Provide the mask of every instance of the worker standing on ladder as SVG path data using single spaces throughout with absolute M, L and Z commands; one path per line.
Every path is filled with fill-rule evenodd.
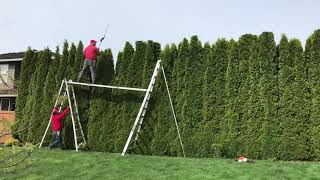
M 62 125 L 62 121 L 68 113 L 70 110 L 70 108 L 69 107 L 65 107 L 62 113 L 59 112 L 59 108 L 55 106 L 52 112 L 52 129 L 55 136 L 55 141 L 51 144 L 50 144 L 48 148 L 50 149 L 55 148 L 61 148 L 62 146 L 61 129 Z
M 95 80 L 96 76 L 95 71 L 95 67 L 98 51 L 99 53 L 99 49 L 96 46 L 96 42 L 95 40 L 91 40 L 90 43 L 90 45 L 85 48 L 84 53 L 84 58 L 85 58 L 83 67 L 79 74 L 78 78 L 78 82 L 80 82 L 80 80 L 82 77 L 85 70 L 89 67 L 91 75 L 91 78 L 92 84 L 95 84 Z

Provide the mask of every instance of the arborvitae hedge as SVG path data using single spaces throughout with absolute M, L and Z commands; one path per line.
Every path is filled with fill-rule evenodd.
M 18 89 L 19 95 L 16 100 L 16 108 L 15 112 L 16 116 L 16 121 L 13 127 L 13 131 L 18 131 L 22 124 L 23 118 L 23 110 L 25 106 L 29 92 L 30 81 L 36 67 L 35 64 L 35 52 L 29 48 L 28 49 L 25 54 L 21 65 L 20 77 L 18 85 Z M 17 137 L 18 139 L 18 135 L 16 135 Z
M 77 80 L 79 73 L 82 68 L 84 60 L 83 49 L 84 49 L 82 41 L 79 41 L 78 45 L 77 46 L 75 57 L 75 60 L 74 65 L 72 69 L 72 74 L 74 76 L 70 78 L 73 80 Z
M 249 59 L 249 71 L 248 76 L 249 86 L 248 90 L 249 98 L 246 104 L 245 108 L 247 108 L 247 116 L 245 116 L 249 119 L 245 122 L 244 121 L 245 131 L 245 138 L 243 138 L 243 146 L 245 150 L 244 151 L 245 155 L 246 155 L 253 158 L 259 158 L 260 154 L 259 149 L 261 145 L 261 143 L 257 137 L 261 134 L 261 122 L 256 119 L 260 116 L 259 115 L 260 109 L 258 105 L 259 97 L 259 88 L 258 88 L 260 76 L 260 67 L 258 59 L 258 40 L 252 47 L 251 53 Z
M 172 89 L 173 102 L 177 108 L 176 109 L 177 118 L 180 123 L 181 126 L 183 121 L 182 110 L 182 108 L 185 98 L 184 92 L 186 79 L 186 72 L 187 64 L 189 56 L 189 43 L 187 39 L 183 39 L 181 43 L 179 44 L 178 49 L 178 55 L 176 60 L 175 61 L 172 74 L 172 80 L 173 84 Z M 181 148 L 180 148 L 178 139 L 177 137 L 171 141 L 170 146 L 171 151 L 174 155 L 179 154 L 181 154 Z
M 282 95 L 283 99 L 282 102 L 285 103 L 282 107 L 283 111 L 282 114 L 285 116 L 281 116 L 281 129 L 282 129 L 280 145 L 281 155 L 278 159 L 295 160 L 293 159 L 303 160 L 307 160 L 310 156 L 309 147 L 305 145 L 308 144 L 308 140 L 310 139 L 308 130 L 309 124 L 309 114 L 310 104 L 308 101 L 309 92 L 308 94 L 308 85 L 306 79 L 305 63 L 303 59 L 303 49 L 299 40 L 292 39 L 288 48 L 289 52 L 288 62 L 285 68 L 287 68 L 287 77 L 283 80 L 287 81 Z
M 209 57 L 208 62 L 211 66 L 207 66 L 206 78 L 205 82 L 206 94 L 205 102 L 207 110 L 205 112 L 204 118 L 207 123 L 206 124 L 207 129 L 206 130 L 209 134 L 208 138 L 210 142 L 210 148 L 212 153 L 216 156 L 222 155 L 220 151 L 221 151 L 223 141 L 221 135 L 221 127 L 224 123 L 223 118 L 224 120 L 225 100 L 225 79 L 228 61 L 229 42 L 224 39 L 219 39 L 214 46 L 214 50 L 212 56 Z
M 239 112 L 239 135 L 238 139 L 240 151 L 242 153 L 244 153 L 244 142 L 246 138 L 246 132 L 248 121 L 248 104 L 250 96 L 249 92 L 250 86 L 249 72 L 250 62 L 250 57 L 252 54 L 253 47 L 257 40 L 258 39 L 256 35 L 249 34 L 245 34 L 239 38 L 238 45 L 239 43 L 239 53 L 238 57 L 239 61 L 239 96 L 238 100 Z
M 236 156 L 238 154 L 240 146 L 239 145 L 238 139 L 240 131 L 239 126 L 240 128 L 239 121 L 239 113 L 240 109 L 238 105 L 239 103 L 239 89 L 240 79 L 238 75 L 239 73 L 239 48 L 237 43 L 232 39 L 229 43 L 230 50 L 228 56 L 228 63 L 225 81 L 226 79 L 225 90 L 226 100 L 224 121 L 226 121 L 222 123 L 222 130 L 221 134 L 222 140 L 222 151 L 225 156 L 230 157 Z
M 69 45 L 67 41 L 65 41 L 63 46 L 63 50 L 61 58 L 59 65 L 59 69 L 58 70 L 55 78 L 56 78 L 57 89 L 58 88 L 59 88 L 61 84 L 61 81 L 65 78 L 67 66 L 68 57 L 69 53 L 68 48 L 69 50 Z
M 41 125 L 42 120 L 39 115 L 41 112 L 42 103 L 43 95 L 42 97 L 43 91 L 43 86 L 39 86 L 41 85 L 45 82 L 49 67 L 50 67 L 51 63 L 51 57 L 49 49 L 45 49 L 44 51 L 40 53 L 39 60 L 39 64 L 38 62 L 35 74 L 36 76 L 32 85 L 34 86 L 33 89 L 33 97 L 29 99 L 29 102 L 27 102 L 28 107 L 26 108 L 30 109 L 27 111 L 28 115 L 24 121 L 28 121 L 28 124 L 33 125 L 29 130 L 28 136 L 27 140 L 31 142 L 36 143 L 40 141 L 41 140 L 41 136 L 39 131 L 42 131 L 38 128 L 40 124 Z
M 151 97 L 150 102 L 148 105 L 148 110 L 145 115 L 145 120 L 140 132 L 138 139 L 139 140 L 135 143 L 138 145 L 136 151 L 136 152 L 140 152 L 144 154 L 150 154 L 151 149 L 150 145 L 153 137 L 154 135 L 154 129 L 160 117 L 156 115 L 155 114 L 153 110 L 160 104 L 156 101 L 157 93 L 156 89 L 160 90 L 158 88 L 154 88 L 153 94 Z M 161 51 L 161 46 L 157 43 L 149 40 L 146 45 L 145 49 L 144 62 L 142 78 L 141 87 L 146 88 L 147 88 L 150 82 L 154 69 L 155 66 L 159 56 L 159 52 Z M 161 73 L 160 71 L 157 77 L 157 81 L 160 82 L 161 77 Z M 143 93 L 141 93 L 141 97 L 144 97 L 146 95 Z M 132 113 L 136 115 L 138 111 L 136 111 Z M 164 109 L 159 111 L 160 112 L 164 112 Z M 161 63 L 165 64 L 165 60 Z M 142 104 L 139 104 L 139 108 L 140 106 Z M 141 103 L 143 98 L 140 101 Z
M 205 137 L 207 137 L 208 131 L 207 132 L 205 128 L 206 126 L 206 122 L 203 117 L 202 119 L 199 123 L 198 123 L 196 131 L 198 132 L 193 134 L 195 135 L 193 136 L 195 144 L 196 148 L 196 155 L 200 157 L 207 156 L 208 152 L 208 149 L 205 147 L 209 147 L 202 142 L 206 140 Z M 212 48 L 210 44 L 209 43 L 205 43 L 203 48 L 202 55 L 202 63 L 201 67 L 199 67 L 200 70 L 201 68 L 203 72 L 202 81 L 202 85 L 203 86 L 199 87 L 201 91 L 203 91 L 202 96 L 203 102 L 207 97 L 205 92 L 206 88 L 206 84 L 205 81 L 206 79 L 205 74 L 206 76 L 206 72 L 207 60 L 210 53 L 211 55 Z M 203 108 L 201 109 L 200 109 L 202 116 L 204 116 L 205 112 L 205 105 L 204 103 L 202 104 Z M 179 145 L 181 144 L 176 144 Z
M 124 91 L 126 92 L 121 92 L 117 91 L 117 93 L 113 96 L 115 101 L 116 100 L 119 102 L 117 106 L 115 111 L 116 111 L 114 118 L 117 125 L 116 130 L 116 136 L 115 149 L 117 152 L 121 152 L 124 146 L 128 133 L 128 128 L 124 128 L 124 127 L 128 127 L 127 123 L 128 119 L 122 117 L 127 113 L 125 108 L 126 100 L 131 96 L 130 92 Z M 126 42 L 122 55 L 121 61 L 117 62 L 117 66 L 116 67 L 117 69 L 115 78 L 117 78 L 113 82 L 114 85 L 123 86 L 130 86 L 127 82 L 127 81 L 130 76 L 131 75 L 128 67 L 130 66 L 134 52 L 134 49 L 132 45 L 128 42 Z
M 317 30 L 312 34 L 311 39 L 311 45 L 309 73 L 309 77 L 311 88 L 311 96 L 312 100 L 311 113 L 311 137 L 312 145 L 311 147 L 314 152 L 314 158 L 318 160 L 320 159 L 320 30 Z
M 54 58 L 50 67 L 44 83 L 44 87 L 42 97 L 42 102 L 41 113 L 39 113 L 39 119 L 42 119 L 42 122 L 40 122 L 39 130 L 37 131 L 38 135 L 36 136 L 42 136 L 44 132 L 43 129 L 45 129 L 47 126 L 49 119 L 50 118 L 53 106 L 57 97 L 58 90 L 56 88 L 57 85 L 55 79 L 56 72 L 58 71 L 60 59 L 59 47 L 57 47 L 55 53 Z M 51 134 L 50 131 L 49 134 Z
M 162 77 L 162 72 L 160 72 L 157 81 L 155 88 L 154 95 L 152 99 L 153 104 L 154 104 L 153 108 L 154 112 L 152 118 L 156 119 L 157 121 L 154 128 L 154 137 L 151 146 L 151 150 L 153 154 L 160 155 L 171 155 L 170 150 L 170 143 L 175 137 L 170 136 L 171 134 L 169 130 L 174 126 L 173 116 L 170 108 L 163 76 Z M 161 59 L 164 66 L 167 78 L 171 78 L 170 69 L 166 68 L 172 68 L 172 66 L 168 66 L 168 64 L 172 63 L 174 60 L 177 52 L 176 51 L 175 46 L 170 47 L 168 44 L 164 49 L 161 54 Z
M 286 152 L 281 150 L 281 149 L 285 148 L 286 144 L 284 143 L 288 143 L 288 139 L 287 135 L 284 131 L 286 127 L 290 124 L 291 119 L 295 116 L 291 111 L 293 107 L 293 98 L 295 95 L 292 90 L 293 86 L 294 79 L 293 74 L 294 68 L 294 64 L 293 59 L 290 58 L 290 47 L 288 38 L 283 34 L 278 47 L 279 55 L 279 76 L 278 80 L 279 92 L 279 105 L 280 109 L 279 114 L 280 112 L 279 123 L 279 134 L 277 138 L 278 145 L 277 149 L 278 153 L 278 157 L 283 157 Z
M 167 46 L 162 50 L 160 58 L 164 65 L 186 152 L 188 157 L 220 157 L 233 158 L 238 155 L 243 154 L 251 158 L 269 159 L 274 158 L 286 160 L 320 160 L 320 125 L 319 121 L 320 103 L 320 78 L 320 30 L 316 30 L 307 40 L 304 52 L 298 39 L 289 40 L 284 35 L 277 47 L 272 33 L 266 32 L 258 36 L 248 34 L 241 36 L 238 41 L 221 39 L 211 45 L 207 44 L 203 47 L 196 36 L 192 37 L 190 43 L 184 38 L 177 48 L 175 45 Z M 69 48 L 65 41 L 60 62 L 58 52 L 51 64 L 46 62 L 49 57 L 43 53 L 34 53 L 29 50 L 22 65 L 17 111 L 18 120 L 15 126 L 16 130 L 35 123 L 37 127 L 20 134 L 21 139 L 37 143 L 41 137 L 50 114 L 55 95 L 63 78 L 76 79 L 83 62 L 83 46 L 81 41 L 77 48 L 73 45 Z M 93 88 L 75 86 L 81 119 L 88 141 L 88 147 L 93 150 L 113 152 L 121 152 L 126 141 L 145 93 Z M 102 52 L 97 64 L 97 83 L 122 86 L 146 88 L 160 53 L 160 44 L 150 41 L 145 42 L 137 41 L 135 49 L 127 42 L 122 52 L 118 54 L 116 72 L 114 78 L 112 54 L 110 50 Z M 130 146 L 129 152 L 173 156 L 182 154 L 166 92 L 163 76 L 159 74 L 138 141 Z M 73 138 L 69 118 L 67 118 L 63 136 L 66 147 L 73 147 Z M 56 82 L 52 81 L 54 74 Z M 38 84 L 44 84 L 43 89 Z
M 94 88 L 92 94 L 92 98 L 90 104 L 88 128 L 88 142 L 90 145 L 90 147 L 100 151 L 111 151 L 115 140 L 112 135 L 114 132 L 113 126 L 114 122 L 112 117 L 108 116 L 112 113 L 112 109 L 110 109 L 110 98 L 111 90 L 104 88 Z M 113 57 L 110 49 L 105 52 L 101 53 L 98 59 L 96 71 L 97 75 L 97 84 L 109 84 L 114 73 L 113 68 Z
M 183 92 L 185 97 L 184 102 L 182 108 L 181 132 L 184 139 L 186 149 L 185 150 L 186 154 L 189 155 L 196 153 L 198 149 L 194 145 L 197 140 L 196 136 L 196 132 L 198 125 L 203 119 L 202 108 L 203 99 L 202 92 L 202 86 L 203 70 L 201 69 L 203 61 L 202 54 L 202 46 L 200 41 L 199 41 L 197 36 L 192 36 L 190 42 L 189 57 L 186 62 L 186 71 L 185 76 L 186 80 L 185 88 Z

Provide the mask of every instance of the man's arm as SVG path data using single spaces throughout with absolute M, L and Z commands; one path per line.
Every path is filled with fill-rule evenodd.
M 65 117 L 70 110 L 70 108 L 68 107 L 66 107 L 63 112 L 59 115 L 61 119 Z
M 86 47 L 83 52 L 83 57 L 85 58 L 86 57 L 86 53 L 87 47 Z

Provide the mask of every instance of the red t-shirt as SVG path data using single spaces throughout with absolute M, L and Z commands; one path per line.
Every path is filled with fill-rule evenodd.
M 53 115 L 52 116 L 52 130 L 55 131 L 60 131 L 62 126 L 62 119 L 66 116 L 70 109 L 69 108 L 69 107 L 65 109 L 64 110 L 61 114 Z
M 92 45 L 89 45 L 89 46 L 85 48 L 84 52 L 84 56 L 86 60 L 90 60 L 95 61 L 97 56 L 98 51 L 99 52 L 98 48 Z

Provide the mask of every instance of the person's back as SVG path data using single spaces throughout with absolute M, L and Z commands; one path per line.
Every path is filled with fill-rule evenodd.
M 68 107 L 65 108 L 61 114 L 60 112 L 59 114 L 58 109 L 59 108 L 55 107 L 53 112 L 52 115 L 52 130 L 55 131 L 60 131 L 62 126 L 62 120 L 67 114 L 70 110 L 70 108 Z
M 51 149 L 51 148 L 60 147 L 61 149 L 62 145 L 62 139 L 60 135 L 60 133 L 62 126 L 62 121 L 66 116 L 70 110 L 70 108 L 69 107 L 65 107 L 62 113 L 60 113 L 58 107 L 54 107 L 53 112 L 52 110 L 52 115 L 51 119 L 52 123 L 52 130 L 55 136 L 55 141 L 51 144 L 50 144 L 48 148 Z
M 97 57 L 98 49 L 97 47 L 91 44 L 85 48 L 84 53 L 85 60 L 88 60 L 95 61 Z

